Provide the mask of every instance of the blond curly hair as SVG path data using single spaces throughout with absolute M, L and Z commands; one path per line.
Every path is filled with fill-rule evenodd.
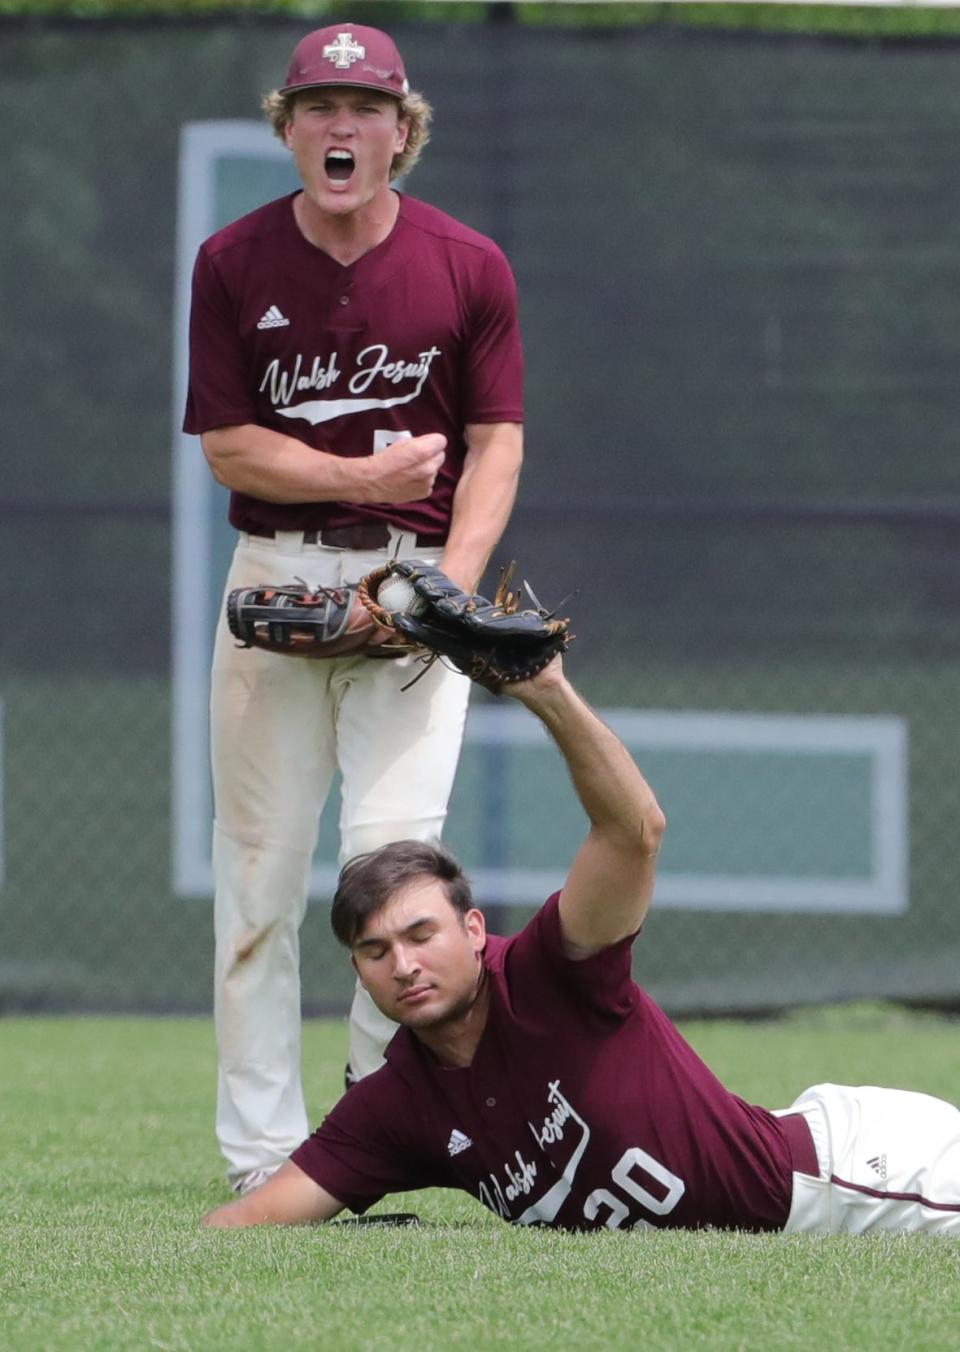
M 430 126 L 433 114 L 432 107 L 423 95 L 416 91 L 411 91 L 399 101 L 398 118 L 408 124 L 408 133 L 404 149 L 393 157 L 390 173 L 391 180 L 404 176 L 412 170 L 430 139 Z M 275 90 L 265 95 L 262 101 L 262 109 L 276 136 L 283 140 L 286 128 L 292 120 L 296 99 L 309 91 L 305 89 L 291 91 L 285 94 Z

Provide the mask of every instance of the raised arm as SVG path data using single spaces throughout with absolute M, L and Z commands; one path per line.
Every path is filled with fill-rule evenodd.
M 516 697 L 540 718 L 565 759 L 578 796 L 590 822 L 590 830 L 574 859 L 559 902 L 562 933 L 570 957 L 585 957 L 639 929 L 652 899 L 656 859 L 666 822 L 653 793 L 629 753 L 612 731 L 590 709 L 564 676 L 560 657 L 533 679 L 504 687 L 504 693 Z
M 211 1228 L 233 1228 L 268 1224 L 285 1225 L 303 1224 L 331 1219 L 343 1209 L 343 1205 L 312 1180 L 296 1165 L 288 1160 L 262 1185 L 240 1198 L 220 1206 L 203 1217 L 200 1225 Z

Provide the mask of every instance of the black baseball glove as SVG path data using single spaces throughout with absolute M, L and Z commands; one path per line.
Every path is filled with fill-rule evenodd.
M 228 596 L 226 610 L 229 629 L 242 646 L 262 648 L 273 652 L 318 658 L 329 658 L 357 653 L 379 657 L 399 656 L 411 650 L 399 637 L 386 634 L 358 598 L 358 586 L 354 584 L 338 588 L 311 588 L 303 583 L 296 585 L 266 585 L 232 590 Z
M 525 680 L 543 669 L 556 654 L 565 650 L 572 638 L 568 619 L 558 619 L 535 602 L 535 608 L 519 609 L 518 594 L 508 591 L 514 564 L 503 570 L 493 601 L 464 592 L 436 567 L 417 560 L 395 561 L 371 572 L 359 583 L 358 596 L 378 624 L 431 654 L 445 659 L 471 679 L 497 694 L 505 684 Z M 405 601 L 402 609 L 388 609 L 377 600 L 386 583 L 398 578 L 409 583 L 413 593 Z

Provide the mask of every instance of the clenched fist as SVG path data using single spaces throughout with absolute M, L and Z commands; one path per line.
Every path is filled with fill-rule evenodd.
M 444 460 L 447 441 L 441 434 L 425 434 L 418 437 L 406 437 L 395 441 L 364 463 L 369 466 L 366 501 L 385 503 L 404 503 L 425 499 L 431 495 L 436 477 Z

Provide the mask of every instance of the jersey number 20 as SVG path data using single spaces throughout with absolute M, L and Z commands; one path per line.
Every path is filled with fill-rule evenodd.
M 685 1193 L 685 1183 L 641 1148 L 634 1147 L 627 1150 L 612 1170 L 612 1180 L 621 1191 L 650 1213 L 660 1216 L 669 1215 Z M 591 1193 L 584 1204 L 584 1215 L 587 1220 L 595 1221 L 605 1207 L 608 1212 L 604 1223 L 607 1228 L 618 1230 L 629 1217 L 630 1208 L 622 1199 L 606 1188 L 598 1188 Z M 640 1170 L 666 1190 L 661 1195 L 652 1193 L 632 1175 L 632 1170 Z M 651 1223 L 639 1218 L 633 1225 L 652 1228 Z

